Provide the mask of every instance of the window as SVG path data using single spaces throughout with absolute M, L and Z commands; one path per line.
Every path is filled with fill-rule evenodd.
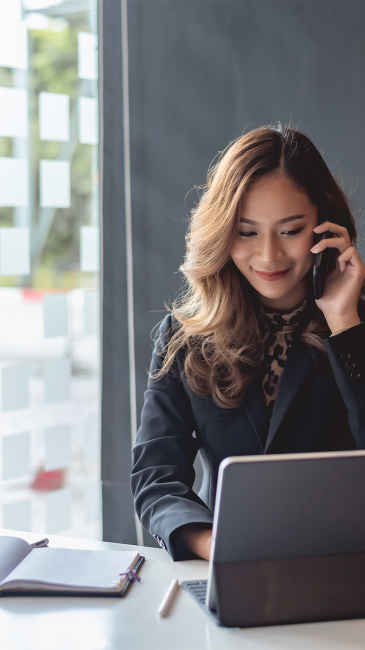
M 100 467 L 99 258 L 97 86 L 97 0 L 12 0 L 0 3 L 0 376 L 0 469 L 1 491 L 0 527 L 21 530 L 101 538 Z

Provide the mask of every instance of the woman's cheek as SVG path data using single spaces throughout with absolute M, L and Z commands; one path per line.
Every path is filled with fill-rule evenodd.
M 245 250 L 242 246 L 242 241 L 239 240 L 235 242 L 234 243 L 231 250 L 231 257 L 234 259 L 240 259 L 244 258 L 245 254 Z
M 311 257 L 312 255 L 310 249 L 313 245 L 312 240 L 312 235 L 309 235 L 303 240 L 297 243 L 297 245 L 295 248 L 295 255 L 301 257 L 306 256 Z

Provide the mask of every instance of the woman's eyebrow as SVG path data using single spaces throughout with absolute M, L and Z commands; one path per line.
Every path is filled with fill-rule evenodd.
M 300 219 L 306 216 L 305 214 L 295 214 L 297 215 L 292 215 L 279 220 L 278 221 L 277 223 L 284 223 Z M 252 225 L 259 225 L 261 224 L 257 222 L 247 218 L 240 218 L 240 222 L 248 223 Z

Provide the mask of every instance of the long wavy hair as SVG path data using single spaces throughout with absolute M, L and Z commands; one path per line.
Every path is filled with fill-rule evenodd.
M 233 408 L 238 406 L 248 385 L 262 365 L 264 358 L 263 330 L 260 319 L 257 293 L 233 263 L 230 254 L 234 239 L 238 213 L 246 194 L 259 177 L 279 169 L 286 173 L 300 189 L 305 191 L 323 219 L 328 219 L 347 228 L 353 244 L 356 245 L 357 234 L 354 220 L 344 193 L 332 175 L 321 155 L 307 136 L 297 130 L 280 124 L 276 126 L 263 126 L 240 136 L 226 147 L 210 167 L 198 204 L 193 208 L 186 238 L 186 250 L 184 262 L 179 268 L 185 279 L 183 290 L 171 305 L 164 305 L 173 315 L 174 330 L 163 350 L 163 360 L 159 371 L 149 376 L 157 380 L 169 371 L 179 350 L 185 348 L 184 371 L 190 390 L 201 396 L 211 396 L 221 408 Z M 311 269 L 307 276 L 310 311 L 300 336 L 303 341 L 326 352 L 323 340 L 330 332 L 323 313 L 316 305 L 311 294 Z M 365 282 L 361 291 L 360 300 L 365 300 Z

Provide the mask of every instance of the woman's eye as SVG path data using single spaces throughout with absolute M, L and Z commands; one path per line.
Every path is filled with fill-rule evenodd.
M 283 232 L 282 234 L 291 236 L 295 235 L 299 233 L 303 230 L 303 227 L 290 231 Z M 239 235 L 243 237 L 252 237 L 250 236 L 257 234 L 254 232 L 242 232 L 240 231 Z

